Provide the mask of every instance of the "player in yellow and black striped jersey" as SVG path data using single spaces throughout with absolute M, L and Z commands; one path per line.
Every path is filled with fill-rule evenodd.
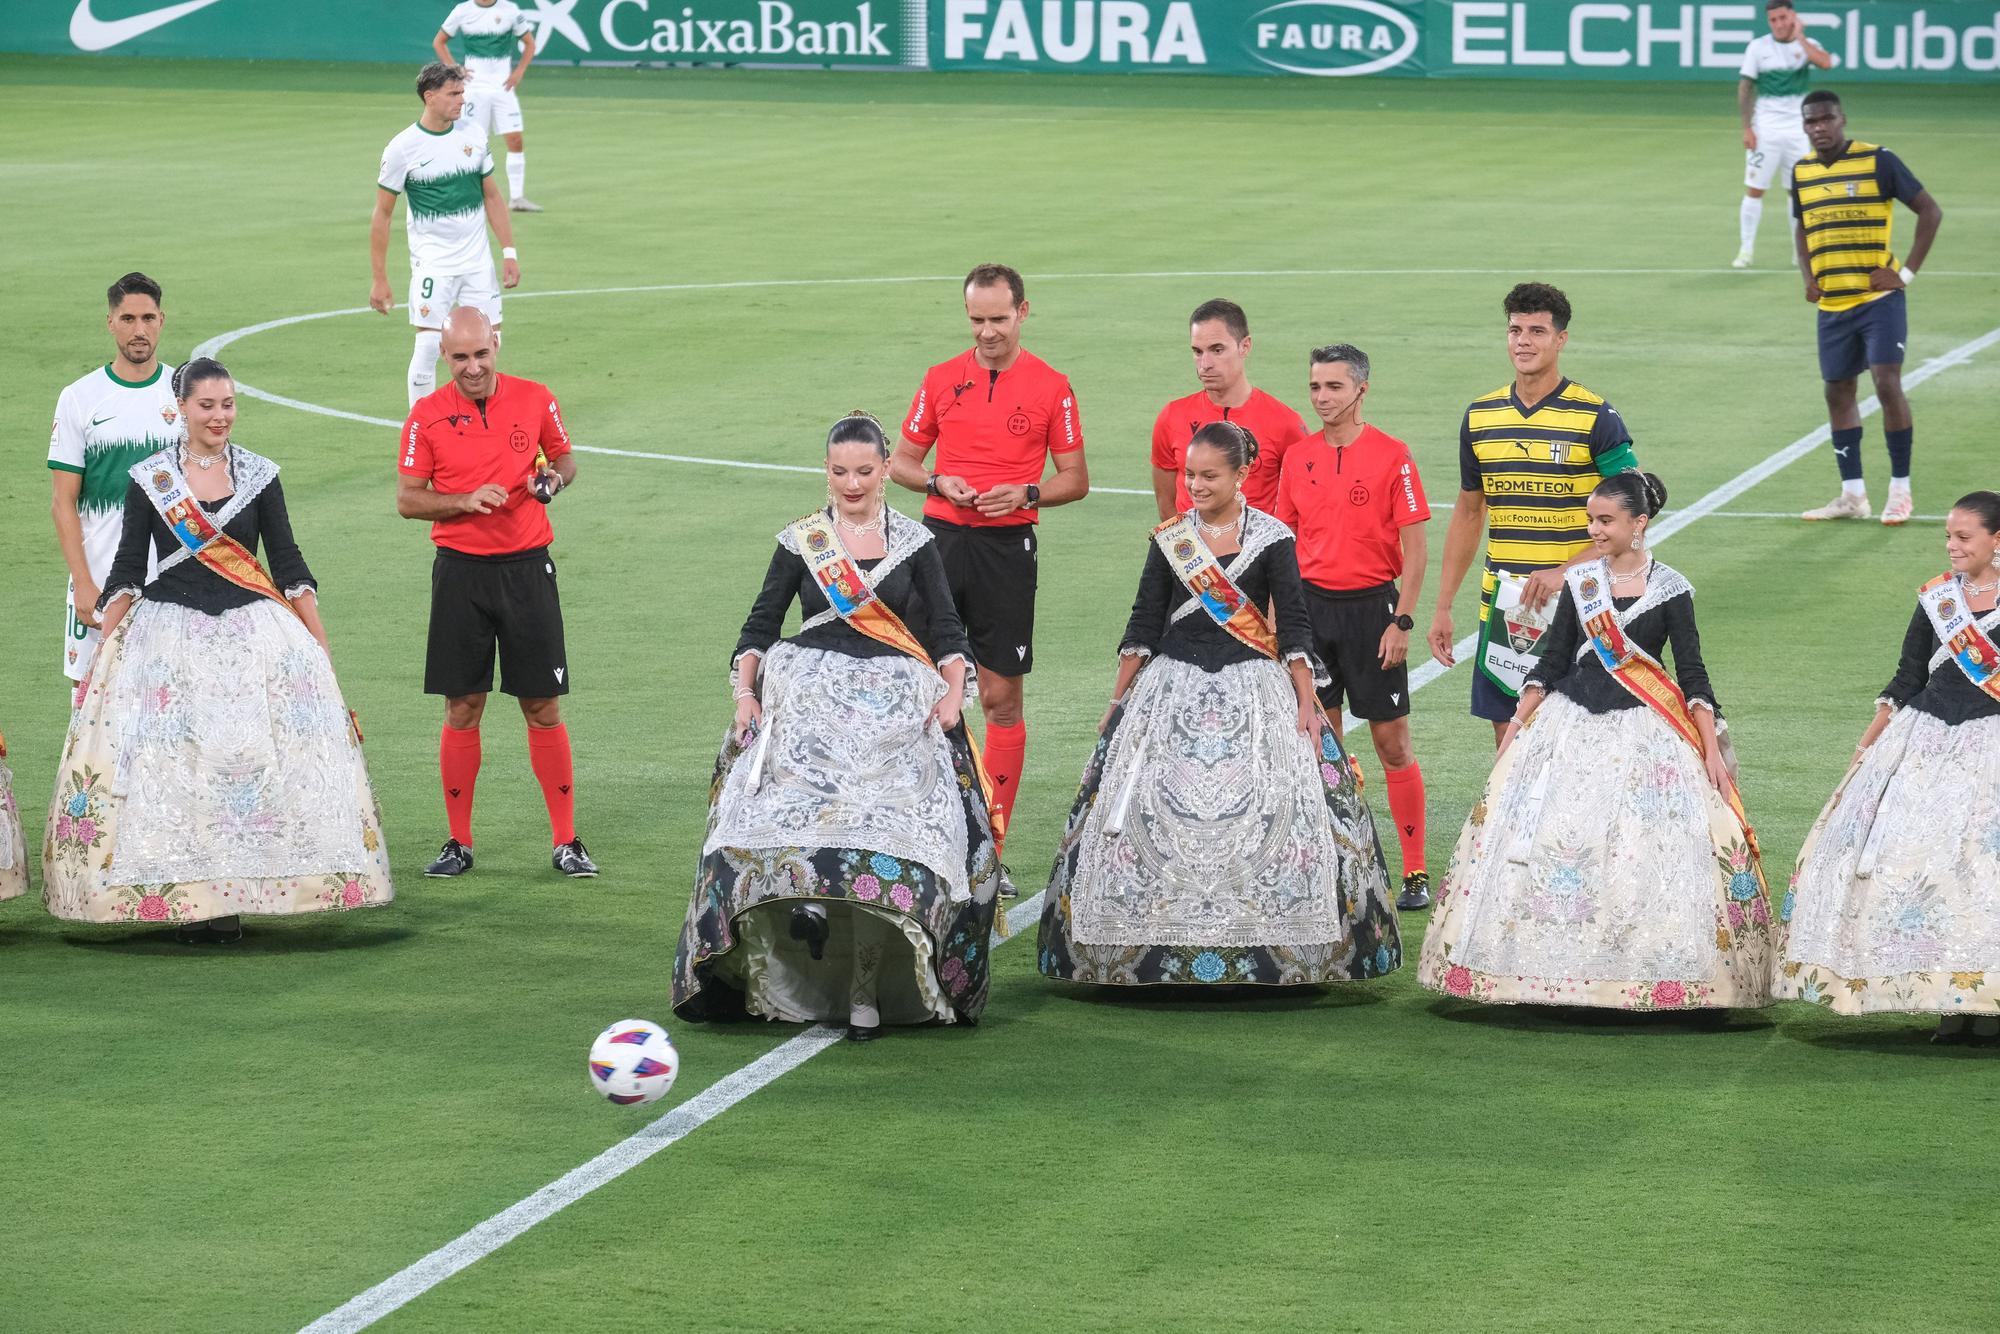
M 1601 396 L 1563 377 L 1559 362 L 1572 309 L 1562 291 L 1543 283 L 1517 285 L 1505 298 L 1508 346 L 1516 369 L 1513 382 L 1472 402 L 1461 426 L 1461 488 L 1446 537 L 1440 590 L 1429 641 L 1434 656 L 1446 666 L 1454 665 L 1452 602 L 1485 536 L 1488 554 L 1481 587 L 1481 622 L 1487 618 L 1500 571 L 1530 576 L 1522 599 L 1532 608 L 1545 608 L 1562 587 L 1562 570 L 1591 551 L 1585 506 L 1600 479 L 1637 466 L 1629 433 L 1617 410 Z M 1495 724 L 1496 742 L 1513 714 L 1518 698 L 1474 664 L 1471 712 Z
M 1908 333 L 1905 291 L 1923 262 L 1938 230 L 1943 211 L 1900 159 L 1884 147 L 1847 138 L 1843 110 L 1837 95 L 1821 89 L 1803 99 L 1803 125 L 1814 154 L 1795 163 L 1792 175 L 1793 211 L 1798 220 L 1797 249 L 1807 299 L 1818 306 L 1819 357 L 1842 492 L 1833 502 L 1804 514 L 1805 519 L 1866 519 L 1870 514 L 1860 453 L 1861 416 L 1856 402 L 1858 374 L 1867 367 L 1882 406 L 1892 476 L 1881 522 L 1895 526 L 1908 520 L 1914 507 L 1909 484 L 1914 425 L 1900 376 Z M 1917 214 L 1916 232 L 1907 259 L 1899 263 L 1891 246 L 1894 204 L 1900 200 Z

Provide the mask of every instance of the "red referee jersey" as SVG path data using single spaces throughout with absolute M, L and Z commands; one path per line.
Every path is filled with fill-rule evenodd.
M 1371 588 L 1396 580 L 1404 572 L 1400 528 L 1429 519 L 1430 513 L 1417 469 L 1405 443 L 1367 424 L 1358 438 L 1345 448 L 1335 448 L 1316 432 L 1289 451 L 1282 474 L 1276 516 L 1294 530 L 1300 574 L 1308 582 L 1325 589 L 1343 591 Z
M 961 478 L 980 493 L 999 485 L 1040 483 L 1048 456 L 1082 449 L 1083 439 L 1074 394 L 1067 377 L 1023 349 L 1013 365 L 1001 372 L 978 365 L 975 349 L 928 369 L 901 430 L 906 437 L 936 450 L 933 472 Z M 1038 520 L 1037 510 L 1020 511 L 996 519 L 932 495 L 925 502 L 924 515 L 964 526 L 1013 526 Z
M 1153 467 L 1174 472 L 1177 508 L 1183 513 L 1193 505 L 1185 483 L 1186 450 L 1194 434 L 1203 426 L 1225 419 L 1249 429 L 1259 444 L 1259 456 L 1242 483 L 1242 494 L 1250 504 L 1268 513 L 1275 513 L 1284 456 L 1307 433 L 1299 414 L 1268 393 L 1253 387 L 1249 398 L 1241 407 L 1227 408 L 1216 405 L 1203 390 L 1166 404 L 1154 423 L 1151 455 Z
M 490 483 L 507 488 L 507 502 L 488 513 L 458 515 L 434 521 L 430 534 L 437 546 L 476 556 L 504 555 L 548 545 L 553 540 L 547 507 L 535 500 L 530 487 L 538 448 L 552 461 L 572 450 L 556 399 L 544 384 L 496 373 L 494 392 L 482 404 L 467 398 L 453 381 L 417 402 L 404 426 L 398 467 L 401 474 L 429 479 L 437 493 L 464 494 Z

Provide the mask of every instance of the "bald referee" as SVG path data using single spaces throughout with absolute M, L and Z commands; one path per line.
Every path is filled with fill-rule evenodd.
M 479 729 L 498 653 L 502 691 L 516 697 L 527 723 L 531 766 L 545 796 L 551 826 L 554 869 L 574 878 L 599 873 L 575 832 L 571 746 L 558 701 L 570 688 L 547 505 L 573 482 L 578 471 L 556 399 L 545 385 L 497 372 L 497 339 L 490 321 L 475 307 L 459 307 L 446 320 L 441 348 L 452 382 L 418 401 L 403 428 L 397 510 L 405 518 L 429 520 L 436 549 L 425 676 L 425 692 L 447 697 L 439 761 L 451 836 L 425 874 L 436 878 L 462 875 L 473 867 L 472 806 L 481 755 Z

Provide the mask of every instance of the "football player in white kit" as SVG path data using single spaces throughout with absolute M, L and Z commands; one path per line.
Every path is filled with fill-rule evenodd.
M 182 439 L 184 432 L 174 394 L 157 358 L 164 321 L 161 287 L 141 272 L 123 276 L 108 288 L 108 325 L 114 341 L 114 359 L 66 387 L 58 399 L 48 457 L 53 492 L 52 512 L 58 543 L 69 572 L 68 605 L 64 616 L 63 671 L 70 681 L 86 677 L 100 639 L 96 603 L 119 544 L 130 466 Z
M 478 307 L 498 332 L 501 322 L 501 288 L 516 288 L 521 276 L 507 208 L 492 178 L 493 166 L 486 135 L 459 116 L 467 92 L 463 71 L 447 63 L 433 63 L 420 70 L 416 86 L 424 108 L 418 121 L 403 130 L 385 148 L 378 179 L 378 195 L 370 229 L 371 309 L 387 314 L 395 302 L 386 271 L 386 251 L 397 197 L 406 198 L 406 228 L 411 258 L 411 281 L 407 304 L 410 322 L 417 330 L 407 381 L 411 407 L 435 389 L 436 367 L 446 315 L 459 306 Z M 500 278 L 496 283 L 487 231 L 489 225 L 503 247 Z
M 512 0 L 464 0 L 449 12 L 432 44 L 440 62 L 453 63 L 448 41 L 455 36 L 460 39 L 469 83 L 463 117 L 489 135 L 501 135 L 507 151 L 506 170 L 512 211 L 541 212 L 542 208 L 524 195 L 525 165 L 522 116 L 517 89 L 536 53 L 533 26 Z M 513 60 L 518 47 L 520 61 Z
M 1781 191 L 1789 189 L 1792 165 L 1811 151 L 1802 128 L 1802 101 L 1808 90 L 1811 68 L 1830 69 L 1834 57 L 1804 34 L 1802 22 L 1790 0 L 1766 0 L 1765 8 L 1769 32 L 1750 41 L 1739 70 L 1738 101 L 1746 153 L 1745 196 L 1740 205 L 1740 249 L 1731 266 L 1740 270 L 1750 267 L 1766 191 L 1778 180 Z

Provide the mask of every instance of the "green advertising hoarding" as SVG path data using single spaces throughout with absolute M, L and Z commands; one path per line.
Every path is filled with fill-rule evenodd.
M 1199 73 L 1242 75 L 1714 80 L 1733 76 L 1746 44 L 1765 29 L 1761 0 L 1750 3 L 1609 3 L 1598 0 L 515 0 L 533 26 L 540 58 L 553 62 Z M 422 60 L 451 0 L 328 0 L 316 5 L 264 0 L 6 0 L 0 49 L 34 52 L 272 59 Z M 1821 5 L 1797 0 L 1806 30 L 1836 58 L 1825 82 L 1992 82 L 2000 88 L 2000 0 Z
M 1749 41 L 1766 30 L 1761 3 L 1595 3 L 1576 0 L 930 0 L 930 66 L 941 69 L 1017 69 L 1309 75 L 1324 77 L 1389 76 L 1710 80 L 1732 76 Z M 2000 82 L 2000 3 L 1859 3 L 1823 8 L 1798 0 L 1806 30 L 1836 58 L 1828 81 Z
M 539 57 L 562 63 L 690 62 L 777 65 L 899 66 L 924 64 L 923 0 L 514 0 L 533 26 Z M 270 59 L 421 61 L 455 0 L 325 0 L 311 5 L 264 0 L 5 0 L 0 49 L 35 52 Z

